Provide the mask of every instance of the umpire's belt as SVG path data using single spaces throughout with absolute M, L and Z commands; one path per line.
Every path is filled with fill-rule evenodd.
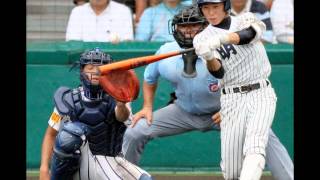
M 243 86 L 230 88 L 223 88 L 222 91 L 223 94 L 236 93 L 246 93 L 251 91 L 254 90 L 258 89 L 265 86 L 265 87 L 269 85 L 271 83 L 267 80 L 262 81 L 264 82 L 260 82 L 256 83 Z

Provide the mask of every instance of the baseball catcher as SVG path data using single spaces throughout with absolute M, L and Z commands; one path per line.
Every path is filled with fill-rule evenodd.
M 61 87 L 55 92 L 54 97 L 55 108 L 49 120 L 49 124 L 43 141 L 40 174 L 40 179 L 62 180 L 79 179 L 86 179 L 105 180 L 110 179 L 115 180 L 119 179 L 146 180 L 150 180 L 151 176 L 147 172 L 125 160 L 122 154 L 122 142 L 124 133 L 127 128 L 123 121 L 127 120 L 130 113 L 128 108 L 125 103 L 116 100 L 102 89 L 98 82 L 102 81 L 96 73 L 98 66 L 112 62 L 111 56 L 103 52 L 98 48 L 82 53 L 79 61 L 81 86 L 73 89 L 66 87 Z M 51 166 L 49 172 L 49 166 L 51 158 Z

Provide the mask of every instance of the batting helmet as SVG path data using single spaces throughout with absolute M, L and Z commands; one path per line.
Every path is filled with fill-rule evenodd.
M 86 74 L 82 72 L 85 65 L 89 64 L 96 65 L 102 65 L 112 63 L 113 61 L 110 55 L 105 53 L 98 48 L 94 48 L 94 49 L 87 51 L 81 54 L 79 62 L 78 62 L 80 66 L 80 78 L 82 85 L 84 88 L 86 97 L 90 98 L 91 99 L 97 99 L 96 94 L 102 92 L 102 89 L 100 85 L 92 84 L 90 80 L 88 78 Z
M 210 3 L 219 3 L 223 2 L 224 4 L 224 10 L 228 12 L 231 8 L 231 4 L 230 0 L 197 0 L 197 3 L 200 11 L 202 14 L 200 7 L 205 4 Z
M 190 6 L 182 10 L 176 15 L 174 17 L 171 24 L 171 28 L 174 39 L 175 39 L 181 48 L 189 48 L 193 47 L 193 37 L 188 38 L 177 29 L 177 25 L 197 24 L 201 24 L 202 26 L 199 30 L 199 32 L 203 30 L 208 24 L 208 23 L 205 18 L 201 15 L 200 15 L 198 10 L 197 7 L 194 6 Z

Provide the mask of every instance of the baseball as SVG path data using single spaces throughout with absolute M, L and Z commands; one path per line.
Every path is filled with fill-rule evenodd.
M 110 36 L 110 42 L 114 44 L 116 44 L 120 42 L 120 38 L 118 34 L 114 33 L 113 32 Z

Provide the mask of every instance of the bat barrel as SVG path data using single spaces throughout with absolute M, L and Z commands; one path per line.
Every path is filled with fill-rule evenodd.
M 163 54 L 154 55 L 141 57 L 133 58 L 105 65 L 99 66 L 99 71 L 101 75 L 104 75 L 111 71 L 120 70 L 127 70 L 142 66 L 170 57 L 182 54 L 194 50 L 194 48 L 190 48 L 184 50 L 171 52 Z

